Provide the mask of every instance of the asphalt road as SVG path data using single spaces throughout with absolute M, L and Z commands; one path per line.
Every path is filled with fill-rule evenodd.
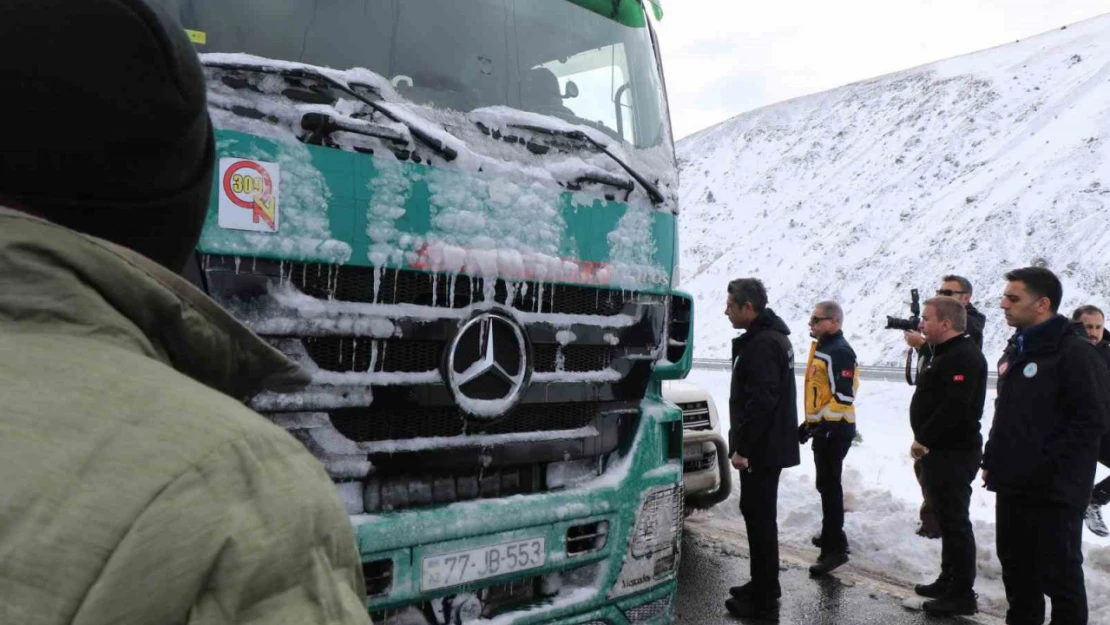
M 983 614 L 972 619 L 949 619 L 933 617 L 902 607 L 902 600 L 912 595 L 912 590 L 890 581 L 875 578 L 846 566 L 829 576 L 815 580 L 809 577 L 807 568 L 814 554 L 783 551 L 780 579 L 783 590 L 779 622 L 785 625 L 860 625 L 967 624 L 995 625 L 1001 621 Z M 748 579 L 747 539 L 741 533 L 728 531 L 719 521 L 706 521 L 696 518 L 688 520 L 684 537 L 676 607 L 677 623 L 681 625 L 730 625 L 766 622 L 741 620 L 730 615 L 724 607 L 729 587 L 743 583 Z

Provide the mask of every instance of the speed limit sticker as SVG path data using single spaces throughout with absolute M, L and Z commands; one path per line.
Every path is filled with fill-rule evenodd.
M 277 232 L 279 227 L 280 193 L 280 166 L 274 163 L 235 158 L 221 158 L 219 169 L 218 223 L 221 228 L 262 232 Z

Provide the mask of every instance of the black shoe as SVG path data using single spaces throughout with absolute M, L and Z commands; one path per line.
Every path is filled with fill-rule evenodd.
M 752 582 L 748 582 L 742 585 L 732 587 L 728 590 L 732 598 L 743 600 L 753 598 L 767 598 L 770 594 L 755 586 L 754 587 Z M 781 589 L 776 589 L 773 594 L 774 599 L 781 598 Z
M 843 552 L 835 552 L 837 553 L 822 554 L 816 563 L 809 568 L 809 572 L 812 577 L 816 577 L 825 575 L 837 568 L 848 562 L 849 558 L 847 554 Z
M 922 609 L 929 614 L 941 616 L 962 615 L 972 615 L 977 613 L 977 594 L 973 593 L 948 594 L 942 597 L 925 601 L 922 605 Z
M 731 598 L 726 601 L 726 609 L 733 615 L 740 618 L 763 620 L 773 622 L 779 622 L 779 608 L 777 600 L 766 600 L 758 601 L 754 600 L 750 598 L 739 599 Z
M 928 598 L 936 599 L 944 596 L 948 594 L 949 584 L 947 580 L 943 579 L 939 579 L 929 584 L 921 584 L 915 585 L 914 590 L 917 595 Z
M 1110 536 L 1110 530 L 1103 519 L 1100 505 L 1096 503 L 1092 503 L 1085 509 L 1084 517 L 1085 523 L 1089 530 L 1097 536 L 1104 537 Z

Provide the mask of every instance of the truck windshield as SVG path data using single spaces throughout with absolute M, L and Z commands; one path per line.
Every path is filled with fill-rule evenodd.
M 665 143 L 669 137 L 662 85 L 647 19 L 619 21 L 566 0 L 200 0 L 157 0 L 183 24 L 200 52 L 235 52 L 338 69 L 367 68 L 387 78 L 401 95 L 415 103 L 463 112 L 491 106 L 506 106 L 597 128 L 632 147 L 647 148 Z

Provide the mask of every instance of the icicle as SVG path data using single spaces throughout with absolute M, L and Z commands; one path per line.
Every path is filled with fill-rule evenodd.
M 555 294 L 556 284 L 552 283 L 550 287 L 550 301 L 549 312 L 555 312 Z
M 379 303 L 379 294 L 382 281 L 384 280 L 385 270 L 385 266 L 380 266 L 374 268 L 373 304 Z
M 235 275 L 239 275 L 240 271 L 241 257 L 239 256 L 235 256 L 234 259 Z
M 307 285 L 307 263 L 302 263 L 302 285 Z
M 354 371 L 355 367 L 357 351 L 358 343 L 358 336 L 352 338 L 353 343 L 352 348 L 350 371 Z
M 564 345 L 561 343 L 559 343 L 556 353 L 555 362 L 555 372 L 564 372 L 565 362 Z
M 432 306 L 433 308 L 437 306 L 438 298 L 438 289 L 439 273 L 432 273 Z
M 400 280 L 400 269 L 394 269 L 394 280 L 393 299 L 392 303 L 397 304 L 397 295 L 398 287 Z
M 542 312 L 542 301 L 544 293 L 544 286 L 542 281 L 538 281 L 538 286 L 537 295 L 535 299 L 535 312 Z
M 279 285 L 284 287 L 284 261 L 279 261 Z
M 378 355 L 378 340 L 372 340 L 371 345 L 371 352 L 369 366 L 367 372 L 373 373 L 377 367 Z
M 483 277 L 483 291 L 484 301 L 491 303 L 496 303 L 496 279 L 492 279 L 488 277 Z
M 448 308 L 455 308 L 456 286 L 458 278 L 458 274 L 449 274 L 448 278 L 450 281 L 448 287 L 449 298 L 448 303 Z
M 202 270 L 207 272 L 210 266 L 211 255 L 202 255 Z
M 516 292 L 518 287 L 516 282 L 506 281 L 506 288 L 507 292 L 506 299 L 506 306 L 510 308 L 515 308 Z
M 474 297 L 476 289 L 475 278 L 472 276 L 469 277 L 470 291 L 470 298 L 469 304 L 472 306 L 474 302 Z
M 252 273 L 257 273 L 257 261 L 258 257 L 256 256 L 252 258 Z
M 340 338 L 338 341 L 338 362 L 342 364 L 343 356 L 343 346 L 346 339 Z

